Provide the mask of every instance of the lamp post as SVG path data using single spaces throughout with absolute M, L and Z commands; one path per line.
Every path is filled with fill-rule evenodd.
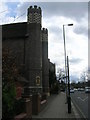
M 71 113 L 71 103 L 70 90 L 70 85 L 69 72 L 69 59 L 67 55 L 67 67 L 68 79 L 68 113 Z
M 64 45 L 64 49 L 65 61 L 65 70 L 66 82 L 66 104 L 67 102 L 67 73 L 66 60 L 66 49 L 65 36 L 65 28 L 64 27 L 67 26 L 73 26 L 73 24 L 65 24 L 64 26 L 63 24 L 63 33 Z

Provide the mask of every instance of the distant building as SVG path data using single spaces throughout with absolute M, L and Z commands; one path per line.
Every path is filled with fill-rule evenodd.
M 49 88 L 51 88 L 54 84 L 55 82 L 56 84 L 56 71 L 55 64 L 51 62 L 50 61 L 49 59 Z
M 16 23 L 10 24 L 2 25 L 2 33 L 3 43 L 2 45 L 3 47 L 8 49 L 9 48 L 12 52 L 12 56 L 13 54 L 16 58 L 17 64 L 22 69 L 22 73 L 23 77 L 27 79 L 29 81 L 28 86 L 29 90 L 28 92 L 32 93 L 37 91 L 41 93 L 43 92 L 48 93 L 49 91 L 49 70 L 48 53 L 48 30 L 44 28 L 42 28 L 42 22 L 41 24 L 42 18 L 42 11 L 40 7 L 37 7 L 36 4 L 33 8 L 31 5 L 28 9 L 27 20 L 27 22 Z

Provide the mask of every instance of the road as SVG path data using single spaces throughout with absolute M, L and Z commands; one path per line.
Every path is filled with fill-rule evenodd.
M 76 91 L 73 93 L 71 93 L 71 97 L 72 101 L 76 107 L 79 111 L 82 116 L 82 117 L 87 118 L 88 118 L 88 98 L 90 95 L 90 94 L 85 93 L 85 91 Z

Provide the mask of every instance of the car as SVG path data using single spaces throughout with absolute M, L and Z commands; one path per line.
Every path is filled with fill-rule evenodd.
M 74 93 L 74 89 L 70 89 L 70 93 Z
M 78 90 L 79 92 L 81 88 L 78 88 Z
M 78 88 L 78 91 L 84 91 L 84 88 Z
M 84 91 L 84 88 L 81 88 L 80 91 Z
M 90 93 L 90 87 L 85 87 L 85 93 Z
M 77 91 L 79 89 L 75 88 L 74 87 L 74 91 Z

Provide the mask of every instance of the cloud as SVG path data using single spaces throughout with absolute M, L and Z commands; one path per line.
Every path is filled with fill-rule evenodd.
M 1 11 L 0 16 L 0 24 L 5 24 L 12 23 L 14 20 L 14 15 L 11 16 L 11 14 L 15 12 L 14 11 L 14 9 L 8 6 L 6 2 L 1 2 L 0 4 L 1 8 L 0 6 L 0 13 Z M 8 2 L 8 4 L 9 4 L 9 3 Z M 2 13 L 2 11 L 3 11 L 3 12 Z M 13 11 L 13 12 L 12 12 L 12 11 Z
M 62 29 L 57 25 L 52 24 L 49 28 L 49 31 L 53 34 L 57 33 L 59 36 L 62 31 Z
M 77 83 L 79 80 L 78 76 L 76 75 L 71 75 L 70 78 L 70 83 L 72 82 L 76 83 L 75 82 Z
M 79 58 L 73 58 L 69 60 L 71 63 L 72 64 L 78 64 L 83 60 Z
M 78 27 L 74 29 L 74 32 L 77 34 L 83 34 L 87 36 L 88 34 L 88 30 L 86 29 L 87 28 L 83 26 L 79 27 L 78 25 Z
M 4 21 L 5 21 L 6 14 L 8 14 L 9 13 L 9 9 L 6 4 L 7 3 L 0 2 L 0 24 Z
M 56 63 L 56 69 L 59 68 L 65 69 L 64 68 L 65 62 L 64 58 L 65 58 L 64 54 L 64 50 L 63 31 L 63 24 L 67 24 L 71 23 L 75 24 L 71 27 L 69 26 L 65 26 L 66 50 L 66 52 L 70 59 L 70 75 L 77 75 L 77 77 L 80 76 L 81 71 L 84 70 L 87 65 L 88 53 L 88 38 L 87 34 L 88 22 L 88 4 L 86 1 L 85 3 L 81 2 L 53 2 L 25 2 L 17 1 L 19 2 L 15 4 L 13 3 L 3 3 L 2 6 L 2 10 L 0 6 L 0 11 L 7 10 L 7 11 L 2 14 L 2 19 L 3 19 L 2 23 L 5 24 L 5 23 L 20 22 L 27 21 L 27 8 L 32 5 L 32 6 L 35 5 L 40 6 L 42 10 L 42 27 L 44 27 L 48 29 L 48 57 L 50 58 L 51 62 Z M 15 20 L 14 18 L 15 15 Z
M 34 6 L 32 5 L 37 5 L 41 7 L 44 15 L 42 16 L 45 18 L 49 18 L 53 16 L 58 16 L 56 17 L 60 16 L 71 17 L 71 18 L 79 21 L 84 15 L 85 17 L 86 12 L 87 14 L 88 8 L 88 3 L 86 2 L 73 2 L 75 3 L 71 2 L 21 2 L 18 4 L 17 11 L 18 15 L 20 15 L 24 13 L 22 12 L 26 12 L 28 7 L 31 5 Z
M 81 20 L 75 24 L 74 31 L 76 34 L 81 34 L 87 36 L 88 36 L 88 13 L 86 13 L 83 17 L 82 19 L 81 17 Z
M 54 3 L 48 2 L 49 3 L 45 2 L 47 3 L 42 4 L 44 3 L 39 3 L 41 6 L 44 12 L 44 16 L 45 15 L 44 17 L 48 17 L 50 18 L 52 16 L 61 16 L 68 17 L 74 19 L 78 21 L 87 13 L 88 9 L 88 3 L 78 2 L 79 3 L 75 2 L 74 3 L 72 2 L 58 2 Z

